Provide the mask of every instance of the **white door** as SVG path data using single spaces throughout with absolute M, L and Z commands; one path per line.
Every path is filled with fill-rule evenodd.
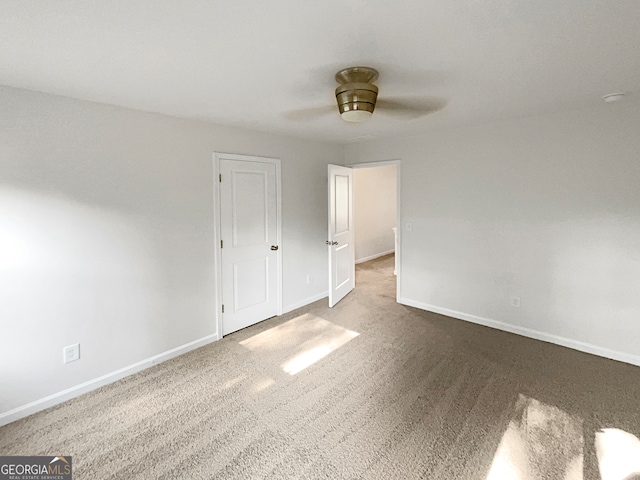
M 233 160 L 221 158 L 220 164 L 221 254 L 222 292 L 223 313 L 222 318 L 222 333 L 225 335 L 276 315 L 278 306 L 278 279 L 277 262 L 279 253 L 277 219 L 277 200 L 276 165 L 268 162 Z
M 353 223 L 353 169 L 329 164 L 328 169 L 329 197 L 329 240 L 327 241 L 329 250 L 329 306 L 332 307 L 348 294 L 355 286 L 354 228 Z

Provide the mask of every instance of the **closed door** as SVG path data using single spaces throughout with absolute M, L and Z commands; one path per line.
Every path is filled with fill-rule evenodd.
M 276 167 L 274 163 L 255 161 L 232 160 L 221 158 L 220 164 L 221 251 L 222 295 L 223 311 L 222 322 L 223 336 L 276 315 L 278 306 L 278 281 L 277 262 L 279 253 L 277 219 L 277 200 Z
M 353 218 L 353 170 L 349 168 L 329 164 L 328 168 L 329 224 L 329 266 L 329 306 L 332 307 L 348 294 L 355 287 L 354 229 Z

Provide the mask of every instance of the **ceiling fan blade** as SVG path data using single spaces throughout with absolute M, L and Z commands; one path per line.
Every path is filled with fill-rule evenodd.
M 310 107 L 308 108 L 293 110 L 285 112 L 283 115 L 286 118 L 293 121 L 310 121 L 315 120 L 321 117 L 337 112 L 337 106 L 328 105 L 326 106 Z
M 414 97 L 388 98 L 378 99 L 375 111 L 383 113 L 389 116 L 406 119 L 416 119 L 434 113 L 443 109 L 449 103 L 445 99 L 434 97 Z
M 430 70 L 425 70 L 414 68 L 408 69 L 398 65 L 386 64 L 380 67 L 382 72 L 380 85 L 385 85 L 385 88 L 392 88 L 396 91 L 402 90 L 414 93 L 424 89 L 431 89 L 445 85 L 450 75 L 442 71 Z

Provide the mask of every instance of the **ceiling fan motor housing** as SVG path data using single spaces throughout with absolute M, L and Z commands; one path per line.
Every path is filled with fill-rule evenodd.
M 378 87 L 370 83 L 347 83 L 336 88 L 336 97 L 340 113 L 341 114 L 347 111 L 358 110 L 364 110 L 373 113 L 375 106 L 378 93 Z
M 375 108 L 378 92 L 378 87 L 372 83 L 378 78 L 378 72 L 374 69 L 367 67 L 352 67 L 338 72 L 335 77 L 340 86 L 336 88 L 335 92 L 340 114 L 347 121 L 360 121 L 364 118 L 357 115 L 359 113 L 369 117 L 372 114 Z M 344 113 L 352 111 L 354 115 Z

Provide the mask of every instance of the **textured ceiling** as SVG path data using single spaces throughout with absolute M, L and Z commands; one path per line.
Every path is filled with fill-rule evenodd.
M 588 107 L 600 103 L 602 95 L 617 91 L 640 92 L 640 1 L 532 0 L 424 0 L 420 1 L 356 0 L 291 1 L 151 0 L 68 1 L 2 0 L 0 20 L 0 84 L 20 87 L 154 112 L 324 140 L 346 142 L 364 138 L 412 134 L 434 129 Z M 399 119 L 376 112 L 370 121 L 355 125 L 342 122 L 334 105 L 335 71 L 351 65 L 368 65 L 380 70 L 380 99 L 409 97 L 437 101 L 447 105 L 435 114 L 413 119 Z M 300 115 L 299 109 L 318 109 L 316 116 Z

